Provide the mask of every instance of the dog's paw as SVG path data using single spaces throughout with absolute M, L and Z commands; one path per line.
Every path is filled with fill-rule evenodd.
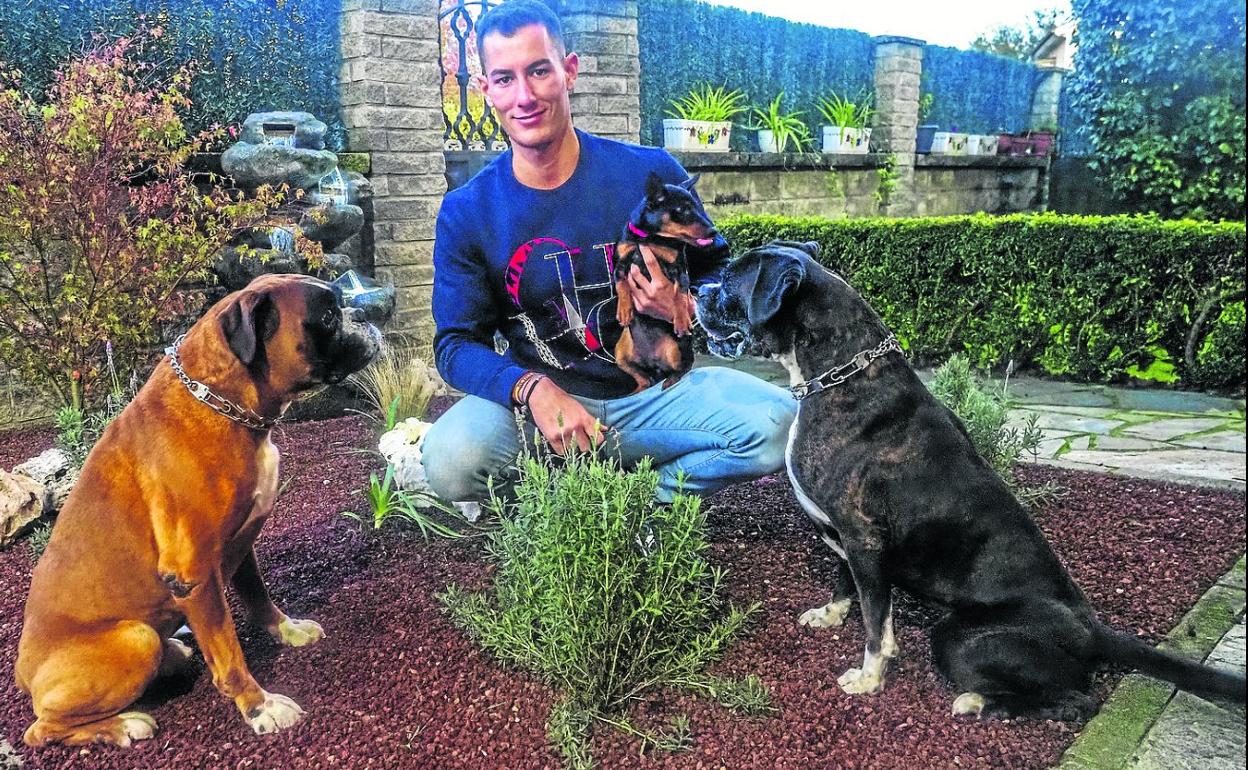
M 304 711 L 295 701 L 288 697 L 283 695 L 265 692 L 263 702 L 258 706 L 252 709 L 246 716 L 246 720 L 255 733 L 259 735 L 271 734 L 288 728 L 299 722 L 304 717 Z
M 884 682 L 882 675 L 878 673 L 866 672 L 858 668 L 851 668 L 842 674 L 837 681 L 842 690 L 849 694 L 877 694 L 883 690 Z
M 799 616 L 799 624 L 815 628 L 836 627 L 842 625 L 848 613 L 852 603 L 851 599 L 842 599 L 833 601 L 824 606 L 808 610 Z
M 146 713 L 134 711 L 119 714 L 117 718 L 119 720 L 117 740 L 117 745 L 123 747 L 129 747 L 133 741 L 149 740 L 154 737 L 157 726 L 156 720 Z
M 284 617 L 277 626 L 269 629 L 274 639 L 285 646 L 300 647 L 308 645 L 320 640 L 324 637 L 324 630 L 316 621 Z
M 977 693 L 970 692 L 966 692 L 959 695 L 954 701 L 952 705 L 952 714 L 956 716 L 971 715 L 977 717 L 981 716 L 986 704 L 983 696 Z

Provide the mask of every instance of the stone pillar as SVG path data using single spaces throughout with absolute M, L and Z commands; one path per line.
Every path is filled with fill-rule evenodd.
M 577 127 L 603 137 L 634 143 L 639 141 L 641 124 L 640 105 L 640 65 L 638 39 L 638 0 L 558 0 L 557 10 L 561 18 L 568 49 L 577 53 L 580 59 L 580 74 L 571 97 L 572 114 Z
M 913 216 L 916 212 L 914 174 L 920 80 L 924 41 L 899 36 L 879 36 L 874 38 L 875 46 L 874 84 L 876 111 L 872 141 L 873 151 L 894 156 L 895 185 L 879 213 L 889 216 Z
M 376 277 L 395 284 L 397 296 L 396 315 L 386 329 L 427 336 L 431 333 L 432 249 L 436 214 L 446 191 L 437 16 L 438 0 L 343 0 L 340 20 L 342 64 L 340 83 L 348 150 L 371 154 L 371 180 L 375 190 L 372 221 Z
M 1060 67 L 1046 65 L 1037 67 L 1040 76 L 1033 94 L 1028 127 L 1034 130 L 1043 129 L 1054 129 L 1058 126 L 1060 98 L 1064 77 L 1068 70 Z

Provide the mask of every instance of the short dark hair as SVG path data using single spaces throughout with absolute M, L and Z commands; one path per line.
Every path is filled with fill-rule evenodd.
M 505 37 L 512 37 L 523 27 L 536 24 L 544 28 L 561 53 L 566 51 L 561 24 L 558 17 L 548 5 L 538 0 L 507 0 L 487 11 L 479 17 L 475 25 L 478 52 L 483 72 L 485 72 L 484 47 L 483 43 L 487 35 L 500 34 Z

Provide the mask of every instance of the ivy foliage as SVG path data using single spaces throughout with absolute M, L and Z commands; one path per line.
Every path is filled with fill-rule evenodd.
M 1009 362 L 1082 381 L 1115 382 L 1133 379 L 1241 391 L 1244 384 L 1243 267 L 1245 224 L 1163 220 L 1147 216 L 1077 216 L 1050 214 L 978 215 L 905 219 L 877 218 L 834 220 L 814 217 L 738 216 L 717 223 L 736 252 L 777 239 L 820 242 L 825 263 L 849 280 L 876 309 L 917 363 L 930 364 L 964 352 L 975 367 L 1003 366 Z
M 1103 174 L 1116 194 L 1129 205 L 1166 216 L 1243 220 L 1245 216 L 1245 5 L 1239 0 L 1211 0 L 1199 4 L 1175 0 L 1075 0 L 1073 8 L 1080 21 L 1075 73 L 1069 85 L 1074 110 L 1086 117 L 1092 167 Z
M 99 42 L 150 30 L 152 41 L 144 50 L 145 62 L 155 66 L 156 77 L 166 77 L 188 63 L 195 75 L 189 95 L 191 102 L 182 119 L 191 133 L 239 122 L 249 113 L 264 110 L 307 110 L 328 124 L 327 141 L 332 149 L 341 149 L 345 134 L 339 114 L 338 74 L 340 66 L 339 31 L 341 0 L 103 0 L 63 3 L 40 0 L 4 0 L 4 23 L 0 25 L 0 62 L 22 69 L 22 88 L 32 97 L 44 94 L 56 72 L 69 58 Z

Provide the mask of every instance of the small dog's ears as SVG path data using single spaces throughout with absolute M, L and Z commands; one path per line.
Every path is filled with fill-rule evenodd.
M 271 322 L 275 317 L 273 300 L 267 291 L 250 291 L 244 290 L 236 301 L 221 314 L 219 321 L 223 333 L 230 348 L 244 365 L 249 366 L 256 360 L 258 350 L 263 341 L 276 332 L 276 325 Z
M 651 201 L 661 201 L 666 192 L 664 180 L 656 172 L 651 172 L 647 178 L 645 193 L 646 197 Z
M 680 187 L 688 191 L 692 192 L 700 177 L 700 173 L 696 173 L 688 179 L 680 183 Z
M 803 281 L 806 275 L 805 265 L 796 257 L 785 254 L 772 253 L 746 256 L 741 259 L 752 259 L 754 263 L 746 266 L 743 282 L 748 287 L 747 316 L 751 328 L 757 328 L 771 320 L 779 310 L 786 295 Z

